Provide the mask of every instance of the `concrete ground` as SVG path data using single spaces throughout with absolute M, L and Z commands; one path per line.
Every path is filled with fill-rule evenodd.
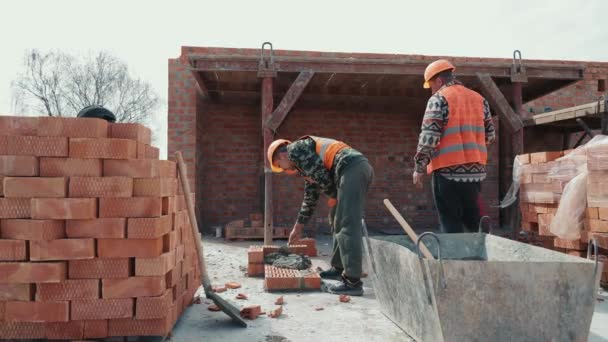
M 337 296 L 319 292 L 285 293 L 268 293 L 263 290 L 263 278 L 250 278 L 246 276 L 247 256 L 247 248 L 253 244 L 261 244 L 261 241 L 252 241 L 225 243 L 223 239 L 205 237 L 204 250 L 212 284 L 220 285 L 233 280 L 242 284 L 242 288 L 225 292 L 220 295 L 240 307 L 250 305 L 261 305 L 263 311 L 267 312 L 275 308 L 274 302 L 280 295 L 284 296 L 283 315 L 277 319 L 261 316 L 253 321 L 248 321 L 249 328 L 239 328 L 224 313 L 207 311 L 207 307 L 211 302 L 203 297 L 201 305 L 192 305 L 183 315 L 174 329 L 170 341 L 181 342 L 197 341 L 252 342 L 345 341 L 414 341 L 409 336 L 382 314 L 370 282 L 365 282 L 365 295 L 361 297 L 352 297 L 351 303 L 340 303 Z M 596 305 L 589 341 L 594 342 L 608 341 L 608 293 L 602 292 Z M 327 236 L 316 239 L 320 257 L 313 258 L 313 266 L 327 267 L 331 248 L 331 241 Z M 233 297 L 238 293 L 244 293 L 249 296 L 249 300 L 237 300 Z M 276 244 L 284 244 L 285 240 L 281 240 Z M 316 308 L 324 308 L 320 312 Z

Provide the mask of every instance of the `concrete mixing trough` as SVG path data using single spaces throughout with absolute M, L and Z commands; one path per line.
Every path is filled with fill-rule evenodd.
M 461 234 L 436 234 L 440 243 L 441 261 L 419 258 L 415 244 L 406 236 L 378 236 L 365 239 L 368 265 L 376 294 L 384 314 L 409 335 L 419 341 L 587 341 L 602 267 L 593 261 L 482 233 Z M 427 235 L 422 240 L 437 260 L 439 256 L 436 240 Z

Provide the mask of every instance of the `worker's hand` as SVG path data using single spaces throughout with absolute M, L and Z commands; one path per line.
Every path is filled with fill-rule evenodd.
M 293 228 L 290 234 L 288 242 L 289 245 L 296 244 L 301 238 L 302 232 L 304 225 L 299 223 L 296 223 Z
M 413 183 L 417 188 L 422 189 L 423 187 L 423 183 L 422 183 L 424 175 L 424 173 L 420 173 L 416 171 L 414 171 L 413 176 Z

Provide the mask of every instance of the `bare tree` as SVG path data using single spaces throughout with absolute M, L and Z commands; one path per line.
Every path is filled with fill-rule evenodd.
M 51 51 L 44 54 L 37 50 L 26 51 L 24 62 L 25 71 L 13 82 L 13 108 L 31 108 L 41 114 L 52 116 L 74 116 L 84 107 L 91 105 L 101 105 L 111 110 L 116 116 L 118 122 L 131 122 L 148 123 L 154 110 L 160 105 L 160 99 L 149 83 L 130 75 L 127 66 L 124 62 L 104 51 L 78 58 L 59 51 Z

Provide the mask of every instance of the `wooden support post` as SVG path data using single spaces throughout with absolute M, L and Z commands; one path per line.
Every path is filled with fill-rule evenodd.
M 489 74 L 479 73 L 477 75 L 481 85 L 481 87 L 486 99 L 492 107 L 498 114 L 502 123 L 503 121 L 510 132 L 516 132 L 521 129 L 522 129 L 523 125 L 522 121 L 518 114 L 511 108 L 508 102 L 498 87 L 494 82 Z M 521 110 L 521 86 L 520 84 L 518 93 L 520 108 Z M 518 92 L 514 88 L 514 93 Z
M 524 146 L 523 127 L 514 132 L 510 133 L 511 137 L 511 148 L 509 156 L 509 166 L 512 166 L 516 156 L 524 153 Z M 508 217 L 508 222 L 510 222 L 512 226 L 514 238 L 518 236 L 521 228 L 521 218 L 519 202 L 519 196 L 515 203 L 510 207 L 505 216 Z M 521 120 L 523 103 L 522 94 L 522 82 L 512 82 L 512 94 L 513 114 L 520 118 Z M 512 168 L 507 172 L 509 183 L 512 183 L 513 170 Z
M 273 133 L 270 129 L 266 128 L 265 124 L 270 117 L 273 111 L 273 78 L 269 77 L 264 77 L 262 80 L 261 105 L 261 120 L 263 136 L 263 148 L 262 155 L 264 162 L 264 241 L 264 245 L 271 245 L 273 238 L 273 216 L 272 183 L 272 173 L 268 159 L 266 156 L 266 152 L 273 139 Z

